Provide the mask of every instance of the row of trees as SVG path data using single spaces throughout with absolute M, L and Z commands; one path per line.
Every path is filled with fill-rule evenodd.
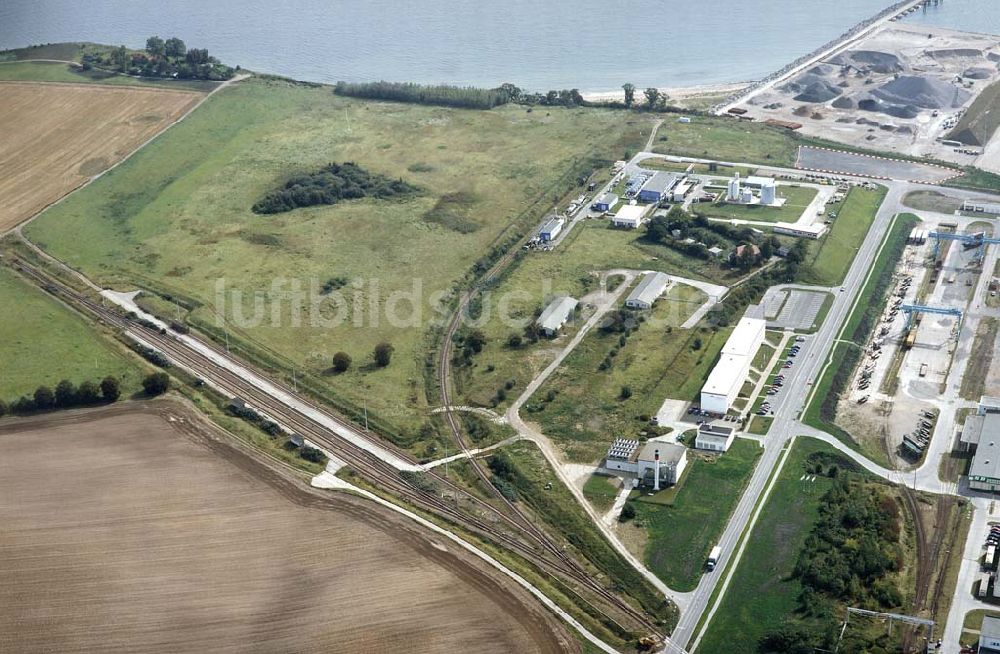
M 61 380 L 54 389 L 44 385 L 39 386 L 32 395 L 24 395 L 9 406 L 0 399 L 0 417 L 7 413 L 22 414 L 106 403 L 111 403 L 120 398 L 120 384 L 117 378 L 109 376 L 98 382 L 84 381 L 78 387 L 69 380 Z
M 269 193 L 251 207 L 254 212 L 260 214 L 273 214 L 292 210 L 296 208 L 319 205 L 332 205 L 344 200 L 372 197 L 382 199 L 415 193 L 418 189 L 400 179 L 393 179 L 386 176 L 372 173 L 351 162 L 340 164 L 332 163 L 315 172 L 292 177 L 281 188 Z
M 489 109 L 510 103 L 532 106 L 562 106 L 566 107 L 583 106 L 587 104 L 579 89 L 550 90 L 543 93 L 526 91 L 508 82 L 495 88 L 463 87 L 448 85 L 427 85 L 414 83 L 381 81 L 352 83 L 340 81 L 336 84 L 334 92 L 339 95 L 371 99 L 476 109 Z
M 208 49 L 188 48 L 181 39 L 174 37 L 165 40 L 158 36 L 152 36 L 147 39 L 145 51 L 133 51 L 121 46 L 102 52 L 88 52 L 82 58 L 83 69 L 101 68 L 132 75 L 163 78 L 200 79 L 219 81 L 232 78 L 235 73 L 234 69 L 223 64 L 209 54 Z
M 651 111 L 663 111 L 668 109 L 667 105 L 668 97 L 655 87 L 650 87 L 644 90 L 645 104 L 641 107 Z M 636 88 L 634 84 L 630 83 L 626 83 L 622 86 L 624 93 L 624 103 L 626 108 L 640 108 L 636 103 Z

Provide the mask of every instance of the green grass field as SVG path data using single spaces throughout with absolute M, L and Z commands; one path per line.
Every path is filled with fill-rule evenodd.
M 344 403 L 358 407 L 366 397 L 369 411 L 415 449 L 427 405 L 423 376 L 431 323 L 444 313 L 448 295 L 505 229 L 535 224 L 554 197 L 577 191 L 576 177 L 604 160 L 613 160 L 648 135 L 650 118 L 638 116 L 623 122 L 620 112 L 558 109 L 530 112 L 516 106 L 486 112 L 363 101 L 335 97 L 329 89 L 255 78 L 220 92 L 185 120 L 103 178 L 41 216 L 27 230 L 31 238 L 57 256 L 107 285 L 125 289 L 140 286 L 193 307 L 190 321 L 222 338 L 224 329 L 241 352 L 251 351 L 266 367 L 296 368 L 300 380 L 331 391 Z M 402 178 L 422 188 L 420 195 L 400 201 L 361 200 L 267 216 L 253 215 L 250 205 L 295 173 L 310 171 L 332 161 L 352 161 L 376 173 Z M 292 279 L 307 296 L 334 277 L 346 280 L 342 304 L 328 299 L 315 312 L 307 301 L 298 320 L 282 293 L 295 293 Z M 390 367 L 374 369 L 370 352 L 382 340 L 396 348 Z M 351 371 L 338 376 L 329 374 L 331 356 L 342 349 L 355 360 Z M 248 326 L 235 309 L 252 318 L 255 293 L 262 295 L 263 326 Z M 417 293 L 419 316 L 402 293 Z M 389 321 L 390 304 L 399 320 Z
M 835 211 L 838 215 L 828 233 L 816 244 L 810 244 L 811 256 L 803 266 L 800 276 L 803 281 L 819 285 L 832 286 L 841 283 L 867 234 L 877 212 L 887 192 L 885 188 L 880 186 L 874 191 L 856 187 L 852 188 L 843 202 Z
M 0 313 L 0 399 L 9 403 L 24 394 L 30 394 L 40 385 L 55 386 L 61 379 L 68 379 L 76 384 L 88 380 L 96 382 L 109 374 L 122 380 L 123 395 L 139 390 L 142 371 L 138 361 L 126 353 L 125 348 L 104 340 L 84 320 L 40 290 L 24 282 L 6 267 L 0 267 L 0 305 L 9 309 Z
M 619 490 L 616 480 L 616 478 L 598 474 L 592 474 L 588 479 L 583 488 L 583 493 L 586 498 L 598 511 L 605 512 L 611 508 Z
M 742 205 L 722 202 L 708 205 L 698 205 L 695 210 L 711 218 L 720 218 L 730 220 L 762 221 L 767 222 L 787 222 L 792 223 L 797 222 L 818 192 L 813 188 L 797 186 L 779 185 L 776 191 L 777 196 L 786 198 L 785 204 L 778 208 L 756 205 Z
M 792 167 L 795 163 L 800 140 L 789 130 L 753 122 L 747 122 L 724 117 L 700 117 L 693 117 L 690 123 L 667 122 L 659 129 L 653 151 L 660 153 L 741 163 L 767 164 Z
M 758 654 L 757 643 L 763 634 L 787 621 L 796 609 L 801 586 L 798 581 L 790 577 L 803 544 L 818 516 L 819 500 L 832 484 L 830 479 L 817 475 L 814 482 L 799 480 L 806 472 L 805 464 L 810 454 L 822 452 L 836 457 L 836 450 L 815 439 L 799 438 L 795 443 L 749 539 L 739 565 L 718 610 L 709 625 L 699 646 L 699 651 L 738 654 Z
M 500 315 L 523 321 L 531 319 L 555 296 L 565 294 L 579 299 L 599 289 L 599 272 L 619 268 L 638 270 L 657 270 L 730 285 L 735 278 L 714 264 L 689 258 L 664 246 L 646 243 L 640 233 L 610 228 L 606 221 L 589 221 L 576 226 L 566 239 L 552 252 L 524 252 L 489 293 L 489 317 L 480 328 L 487 335 L 488 342 L 482 353 L 474 357 L 473 365 L 458 371 L 459 389 L 469 403 L 490 404 L 499 388 L 512 379 L 517 383 L 501 406 L 509 404 L 529 380 L 543 370 L 570 338 L 578 324 L 568 326 L 564 334 L 554 341 L 542 340 L 537 344 L 511 348 L 506 346 L 509 336 L 520 332 Z M 687 295 L 669 306 L 681 311 L 688 307 L 695 298 Z
M 163 88 L 176 88 L 203 91 L 209 91 L 219 85 L 214 82 L 191 80 L 145 79 L 94 70 L 86 71 L 68 64 L 55 62 L 17 61 L 0 62 L 0 81 L 29 81 L 75 83 L 95 83 L 109 85 L 144 86 Z
M 648 423 L 666 398 L 691 400 L 695 398 L 731 330 L 712 331 L 700 328 L 686 330 L 677 328 L 704 298 L 700 291 L 686 286 L 674 286 L 654 307 L 651 317 L 626 339 L 625 346 L 621 345 L 620 334 L 594 329 L 563 362 L 559 368 L 522 408 L 521 416 L 539 424 L 545 434 L 562 447 L 570 460 L 589 463 L 597 460 L 615 437 L 638 438 L 643 432 L 662 433 Z M 615 349 L 610 368 L 600 370 L 601 362 Z M 622 387 L 628 387 L 632 394 L 624 399 Z M 700 348 L 695 349 L 696 341 L 700 341 Z
M 753 167 L 717 165 L 714 170 L 708 164 L 700 163 L 683 163 L 651 158 L 642 161 L 640 166 L 647 169 L 677 172 L 689 171 L 694 174 L 706 175 L 710 174 L 722 177 L 732 177 L 734 173 L 739 172 L 742 177 L 747 177 L 755 174 L 757 169 Z
M 658 504 L 656 496 L 651 497 L 641 494 L 631 501 L 636 510 L 636 525 L 647 532 L 648 538 L 644 557 L 651 570 L 674 590 L 685 592 L 695 589 L 701 576 L 708 553 L 718 540 L 750 477 L 761 453 L 761 448 L 756 442 L 737 438 L 728 452 L 708 460 L 692 456 L 689 460 L 686 476 L 671 505 Z

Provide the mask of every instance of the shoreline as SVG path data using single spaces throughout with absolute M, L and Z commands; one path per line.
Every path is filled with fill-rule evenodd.
M 676 86 L 656 87 L 659 91 L 667 96 L 671 100 L 682 100 L 700 96 L 730 94 L 740 91 L 753 82 L 752 81 L 712 83 L 686 86 Z M 599 91 L 581 92 L 582 97 L 589 102 L 624 102 L 624 89 L 609 91 Z M 642 101 L 643 89 L 636 88 L 636 98 L 638 102 Z

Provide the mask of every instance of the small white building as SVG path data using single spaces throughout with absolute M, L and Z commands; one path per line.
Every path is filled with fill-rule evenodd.
M 661 272 L 649 272 L 644 275 L 641 281 L 626 299 L 625 305 L 630 308 L 645 310 L 649 310 L 666 289 L 670 282 L 669 276 Z
M 692 183 L 689 181 L 681 181 L 673 190 L 673 196 L 672 198 L 674 202 L 683 202 L 686 196 L 690 191 L 692 187 Z
M 642 224 L 644 215 L 648 207 L 635 204 L 629 204 L 621 207 L 617 212 L 612 219 L 612 223 L 615 227 L 619 227 L 631 229 L 636 229 Z
M 713 246 L 707 249 L 710 256 L 714 258 L 719 258 L 724 253 L 723 249 L 717 246 Z
M 727 452 L 736 436 L 736 430 L 734 426 L 720 422 L 708 422 L 700 425 L 695 440 L 695 448 L 705 450 L 719 452 Z
M 964 200 L 961 210 L 965 212 L 976 213 L 986 213 L 996 215 L 1000 215 L 1000 204 L 978 201 L 968 200 Z
M 561 231 L 565 223 L 565 219 L 558 217 L 551 217 L 540 229 L 538 235 L 539 239 L 543 242 L 549 242 L 554 240 Z
M 553 300 L 544 310 L 536 322 L 543 333 L 547 336 L 554 336 L 565 324 L 569 319 L 578 304 L 578 300 L 567 296 L 561 296 Z

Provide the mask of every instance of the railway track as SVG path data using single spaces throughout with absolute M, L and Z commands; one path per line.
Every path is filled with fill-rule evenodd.
M 258 408 L 284 427 L 295 431 L 328 451 L 367 481 L 425 511 L 435 514 L 514 552 L 540 570 L 552 575 L 563 589 L 624 633 L 640 630 L 659 635 L 659 631 L 647 615 L 604 587 L 541 532 L 516 511 L 517 519 L 513 518 L 432 471 L 423 472 L 438 485 L 470 500 L 481 515 L 473 516 L 436 495 L 419 489 L 403 478 L 398 470 L 366 449 L 334 432 L 308 415 L 282 402 L 204 354 L 184 344 L 176 334 L 152 328 L 110 309 L 69 287 L 16 256 L 10 262 L 22 275 L 83 313 L 120 330 L 129 338 L 160 351 L 171 360 L 231 396 L 242 398 L 253 407 Z M 303 400 L 292 390 L 255 370 L 258 376 L 356 435 L 386 450 L 387 444 L 365 436 L 344 420 Z M 198 341 L 218 355 L 235 362 L 231 355 L 211 345 Z M 534 545 L 524 542 L 517 536 L 526 531 L 533 536 Z M 581 593 L 585 592 L 596 597 L 606 608 L 601 608 Z M 402 459 L 412 461 L 409 455 L 390 447 Z M 246 363 L 238 362 L 240 366 L 251 369 Z M 622 624 L 623 618 L 632 625 Z

